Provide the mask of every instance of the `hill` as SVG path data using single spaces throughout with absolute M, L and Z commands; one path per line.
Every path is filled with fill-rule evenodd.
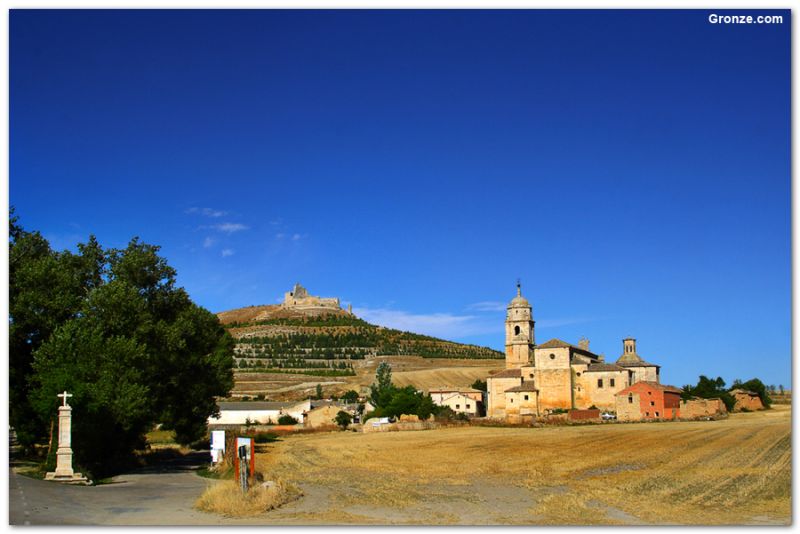
M 422 388 L 432 385 L 468 385 L 477 378 L 486 376 L 490 370 L 502 367 L 503 353 L 486 347 L 458 343 L 409 332 L 373 325 L 344 310 L 299 310 L 266 305 L 242 308 L 218 313 L 220 320 L 235 340 L 236 386 L 232 396 L 262 396 L 276 400 L 303 397 L 319 383 L 325 387 L 326 393 L 358 389 L 372 382 L 377 360 L 389 361 L 399 379 Z

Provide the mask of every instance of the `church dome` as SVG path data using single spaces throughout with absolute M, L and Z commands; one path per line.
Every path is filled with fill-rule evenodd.
M 519 282 L 517 285 L 517 296 L 512 299 L 508 307 L 511 308 L 520 308 L 522 307 L 529 308 L 531 307 L 529 302 L 526 298 L 521 295 L 521 288 Z

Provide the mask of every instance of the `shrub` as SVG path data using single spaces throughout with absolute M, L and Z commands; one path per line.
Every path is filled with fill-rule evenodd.
M 280 425 L 294 425 L 298 423 L 298 422 L 299 421 L 290 415 L 286 414 L 279 416 L 278 423 Z
M 255 443 L 260 443 L 258 444 L 274 442 L 278 440 L 278 436 L 276 433 L 269 431 L 265 432 L 259 432 L 254 435 L 254 439 Z

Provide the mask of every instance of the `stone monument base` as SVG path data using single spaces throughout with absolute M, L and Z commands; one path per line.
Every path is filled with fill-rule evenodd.
M 53 481 L 70 484 L 88 484 L 89 480 L 80 473 L 74 473 L 71 475 L 58 475 L 54 472 L 48 472 L 45 476 L 45 480 Z

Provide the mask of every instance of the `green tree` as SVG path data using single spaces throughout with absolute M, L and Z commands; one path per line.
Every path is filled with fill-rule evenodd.
M 175 286 L 175 272 L 158 253 L 159 248 L 133 239 L 126 249 L 104 251 L 93 237 L 78 247 L 79 254 L 53 252 L 39 234 L 24 232 L 12 218 L 13 230 L 10 245 L 13 257 L 10 323 L 12 328 L 11 357 L 14 374 L 12 398 L 20 402 L 15 417 L 28 410 L 31 416 L 25 436 L 32 441 L 45 435 L 58 405 L 57 393 L 66 389 L 73 393 L 73 439 L 76 462 L 101 477 L 142 442 L 144 433 L 156 422 L 175 431 L 178 442 L 190 443 L 203 435 L 208 417 L 217 411 L 215 396 L 224 396 L 232 389 L 233 341 L 213 314 L 193 304 L 184 290 Z
M 349 390 L 341 397 L 344 401 L 348 403 L 353 403 L 359 400 L 359 393 L 354 390 Z
M 392 382 L 390 365 L 386 362 L 381 362 L 376 371 L 376 382 L 371 385 L 371 392 L 370 399 L 373 405 L 379 408 L 387 406 L 391 401 L 395 388 Z
M 323 392 L 321 384 L 318 383 L 316 386 L 316 393 L 315 398 L 319 400 L 323 398 Z
M 485 392 L 487 391 L 487 382 L 479 379 L 478 379 L 470 386 L 474 389 Z
M 351 414 L 345 411 L 339 411 L 336 416 L 335 419 L 336 424 L 340 426 L 345 431 L 352 421 L 352 417 Z

